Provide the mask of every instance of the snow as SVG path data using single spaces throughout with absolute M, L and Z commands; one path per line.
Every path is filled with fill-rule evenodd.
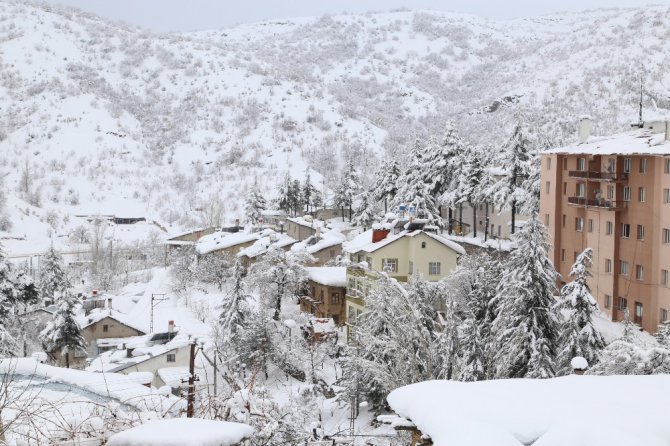
M 117 434 L 110 437 L 107 446 L 225 446 L 234 445 L 251 436 L 253 432 L 252 428 L 246 424 L 193 418 L 188 419 L 182 418 L 152 421 Z
M 161 345 L 143 345 L 133 342 L 134 338 L 130 338 L 131 344 L 126 344 L 126 349 L 116 349 L 105 352 L 96 357 L 87 368 L 88 371 L 98 372 L 103 371 L 117 372 L 148 360 L 188 346 L 190 342 L 187 335 L 177 335 L 173 340 Z M 127 354 L 127 347 L 132 349 L 130 358 Z
M 137 383 L 135 379 L 124 375 L 112 373 L 94 373 L 85 371 L 55 367 L 39 363 L 31 358 L 20 358 L 16 359 L 7 359 L 0 361 L 0 375 L 12 374 L 29 378 L 37 383 L 41 381 L 48 383 L 58 383 L 65 384 L 73 388 L 78 388 L 107 399 L 113 399 L 130 406 L 143 410 L 163 412 L 179 402 L 175 397 L 166 397 L 159 395 L 156 391 Z
M 528 443 L 537 446 L 587 445 L 592 446 L 628 446 L 632 445 L 659 446 L 670 446 L 670 426 L 667 422 L 666 400 L 658 396 L 670 393 L 670 375 L 629 376 L 572 376 L 539 380 L 515 379 L 474 382 L 430 381 L 414 384 L 394 390 L 388 397 L 389 404 L 397 414 L 414 422 L 421 432 L 430 436 L 436 446 L 521 446 Z M 625 422 L 612 423 L 611 414 L 625 414 Z
M 444 237 L 432 233 L 419 230 L 413 231 L 404 230 L 396 234 L 389 234 L 383 239 L 376 242 L 372 242 L 372 236 L 373 230 L 369 230 L 360 234 L 350 241 L 344 244 L 343 248 L 346 252 L 355 253 L 362 251 L 371 253 L 388 245 L 404 237 L 414 237 L 420 234 L 424 234 L 459 254 L 463 255 L 467 254 L 464 248 L 457 243 Z
M 670 155 L 670 141 L 665 140 L 664 134 L 655 133 L 646 129 L 639 129 L 604 137 L 591 137 L 584 143 L 548 150 L 543 153 L 548 154 L 582 154 L 605 155 L 638 155 L 642 154 L 657 155 Z
M 291 247 L 291 251 L 295 251 L 304 250 L 311 254 L 314 254 L 322 250 L 336 246 L 341 245 L 346 238 L 341 233 L 334 231 L 324 231 L 319 234 L 313 235 L 302 241 L 297 243 Z
M 347 280 L 346 277 L 346 267 L 305 267 L 309 280 L 323 285 L 335 287 L 346 287 Z
M 219 232 L 204 236 L 199 239 L 196 244 L 196 250 L 198 254 L 204 255 L 212 252 L 229 248 L 254 241 L 268 235 L 274 231 L 268 229 L 260 232 L 247 232 L 247 231 L 235 233 Z
M 179 367 L 169 367 L 161 368 L 157 370 L 158 375 L 163 381 L 168 386 L 172 388 L 177 388 L 183 385 L 184 381 L 188 380 L 189 376 L 189 367 L 185 366 Z
M 77 320 L 82 329 L 94 324 L 108 317 L 137 330 L 144 333 L 145 331 L 142 326 L 131 320 L 128 315 L 112 309 L 94 309 L 87 315 L 82 315 L 78 316 Z
M 257 240 L 251 245 L 239 251 L 238 257 L 245 256 L 253 258 L 266 253 L 270 248 L 284 248 L 294 244 L 298 241 L 288 235 L 283 233 L 277 233 L 271 229 L 267 229 L 262 232 L 267 235 L 265 235 Z
M 570 363 L 573 370 L 586 370 L 588 367 L 588 363 L 586 359 L 580 356 L 572 359 Z

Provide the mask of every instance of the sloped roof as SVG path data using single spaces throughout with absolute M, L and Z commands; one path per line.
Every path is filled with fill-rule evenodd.
M 323 285 L 337 287 L 346 287 L 346 267 L 307 267 L 306 270 L 309 280 Z
M 89 315 L 80 315 L 77 317 L 77 321 L 82 329 L 101 321 L 106 318 L 110 318 L 141 333 L 145 333 L 144 328 L 137 325 L 125 314 L 115 310 L 105 309 L 93 309 Z
M 544 154 L 582 154 L 605 155 L 640 155 L 644 154 L 655 155 L 670 155 L 670 141 L 665 140 L 665 135 L 662 133 L 654 133 L 650 130 L 646 129 L 638 129 L 605 137 L 591 137 L 584 143 L 573 144 L 565 147 L 546 150 Z
M 465 254 L 464 248 L 457 243 L 435 234 L 419 230 L 413 231 L 402 231 L 396 234 L 389 234 L 384 239 L 377 242 L 372 242 L 372 234 L 373 230 L 369 230 L 364 232 L 349 242 L 345 243 L 344 248 L 347 252 L 354 253 L 362 251 L 369 253 L 374 252 L 404 237 L 414 237 L 423 234 L 438 242 L 461 255 Z

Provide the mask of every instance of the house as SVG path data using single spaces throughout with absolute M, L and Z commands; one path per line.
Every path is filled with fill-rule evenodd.
M 110 339 L 103 344 L 108 349 L 92 361 L 90 366 L 86 370 L 95 372 L 118 373 L 126 375 L 143 374 L 151 374 L 149 382 L 152 386 L 159 388 L 168 385 L 173 386 L 164 379 L 165 375 L 162 370 L 186 369 L 188 376 L 188 370 L 190 355 L 190 340 L 187 336 L 176 334 L 171 338 L 166 338 L 163 333 L 154 334 L 118 339 Z M 181 386 L 181 382 L 176 387 Z
M 328 230 L 317 227 L 315 234 L 306 238 L 302 241 L 294 244 L 290 250 L 296 252 L 301 250 L 305 251 L 314 257 L 316 261 L 313 266 L 323 266 L 330 262 L 335 261 L 342 253 L 342 245 L 345 238 L 341 233 L 333 230 Z
M 217 228 L 211 227 L 206 227 L 175 234 L 165 240 L 166 252 L 166 258 L 174 250 L 184 246 L 195 246 L 197 241 L 203 237 L 215 232 Z
M 268 229 L 259 231 L 249 230 L 235 233 L 223 232 L 215 232 L 200 238 L 195 245 L 196 254 L 200 257 L 214 254 L 219 255 L 227 255 L 233 258 L 243 249 L 252 245 L 261 238 L 275 231 Z
M 655 332 L 659 324 L 669 318 L 670 302 L 670 123 L 663 121 L 648 122 L 633 130 L 607 137 L 590 137 L 590 120 L 585 118 L 580 123 L 579 141 L 571 145 L 546 151 L 541 156 L 541 175 L 540 218 L 548 229 L 552 243 L 548 254 L 564 281 L 568 281 L 571 267 L 579 253 L 590 247 L 593 251 L 593 262 L 589 284 L 601 310 L 613 320 L 622 320 L 627 311 L 632 320 L 649 332 Z
M 261 213 L 261 218 L 259 222 L 262 226 L 271 228 L 277 231 L 283 232 L 283 229 L 287 215 L 284 211 L 278 210 L 262 210 Z
M 263 231 L 263 236 L 255 241 L 252 245 L 242 249 L 237 253 L 237 256 L 240 260 L 245 271 L 271 248 L 279 248 L 288 251 L 297 241 L 286 234 L 277 233 L 271 229 L 267 229 Z
M 313 218 L 309 215 L 305 215 L 304 217 L 286 218 L 286 233 L 297 241 L 302 241 L 316 234 L 317 227 L 324 227 L 324 222 Z
M 39 339 L 39 334 L 46 328 L 47 324 L 51 321 L 56 310 L 56 305 L 51 305 L 47 307 L 35 309 L 18 315 L 18 319 L 21 325 L 20 329 L 26 335 L 21 338 L 23 356 L 26 357 L 35 352 L 42 352 L 43 348 L 41 341 Z
M 406 220 L 398 218 L 389 213 L 382 224 L 376 223 L 372 229 L 364 232 L 352 240 L 344 244 L 343 248 L 345 257 L 351 262 L 351 266 L 347 267 L 347 281 L 346 308 L 347 324 L 355 325 L 357 317 L 361 314 L 364 308 L 364 300 L 382 271 L 401 282 L 407 282 L 412 275 L 419 275 L 429 281 L 438 281 L 445 277 L 456 267 L 458 258 L 466 252 L 459 244 L 433 233 L 424 231 L 425 220 Z
M 308 279 L 307 285 L 305 289 L 306 293 L 300 297 L 300 307 L 301 311 L 312 314 L 318 318 L 331 318 L 337 326 L 344 324 L 346 316 L 346 309 L 345 300 L 347 277 L 346 267 L 306 267 Z
M 314 217 L 318 220 L 324 221 L 336 218 L 342 218 L 344 215 L 344 219 L 349 220 L 350 218 L 350 211 L 348 208 L 344 209 L 338 208 L 326 208 L 322 209 L 318 209 L 312 213 Z

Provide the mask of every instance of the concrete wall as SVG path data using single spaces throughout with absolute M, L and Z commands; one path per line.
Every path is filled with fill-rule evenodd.
M 166 385 L 157 373 L 159 369 L 171 367 L 186 367 L 189 365 L 190 353 L 190 345 L 173 349 L 161 355 L 156 356 L 152 358 L 137 364 L 131 366 L 118 372 L 127 375 L 134 372 L 150 372 L 154 374 L 154 377 L 151 384 L 155 387 L 161 387 Z M 168 354 L 175 354 L 175 362 L 167 362 Z
M 342 254 L 342 244 L 329 247 L 316 252 L 311 255 L 316 259 L 316 263 L 309 265 L 312 266 L 323 266 L 332 260 L 336 259 L 340 255 Z
M 286 233 L 291 237 L 298 241 L 304 240 L 316 233 L 316 229 L 287 220 L 286 223 Z
M 89 357 L 93 357 L 98 356 L 96 340 L 98 339 L 115 338 L 122 338 L 142 335 L 143 333 L 120 322 L 110 317 L 107 317 L 83 329 L 82 333 L 87 343 L 87 352 Z M 105 326 L 107 326 L 107 331 L 105 331 Z

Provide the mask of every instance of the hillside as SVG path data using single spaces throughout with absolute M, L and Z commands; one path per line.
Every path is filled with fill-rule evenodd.
M 439 137 L 446 120 L 453 119 L 467 139 L 484 146 L 495 146 L 507 137 L 516 121 L 528 124 L 546 146 L 570 141 L 579 115 L 590 114 L 597 134 L 621 130 L 637 117 L 640 72 L 645 71 L 645 109 L 670 108 L 670 76 L 662 63 L 670 57 L 669 8 L 612 9 L 510 21 L 496 21 L 460 14 L 414 11 L 312 18 L 252 24 L 226 30 L 160 35 L 115 24 L 75 10 L 1 0 L 0 7 L 0 167 L 12 229 L 0 235 L 9 251 L 30 252 L 47 246 L 51 233 L 65 237 L 80 223 L 74 216 L 97 214 L 146 217 L 171 231 L 196 226 L 212 219 L 212 209 L 222 210 L 228 222 L 242 216 L 241 201 L 254 179 L 270 198 L 287 171 L 301 180 L 308 167 L 320 190 L 334 185 L 344 158 L 351 157 L 364 175 L 375 171 L 378 159 L 388 153 L 402 154 L 416 137 Z

